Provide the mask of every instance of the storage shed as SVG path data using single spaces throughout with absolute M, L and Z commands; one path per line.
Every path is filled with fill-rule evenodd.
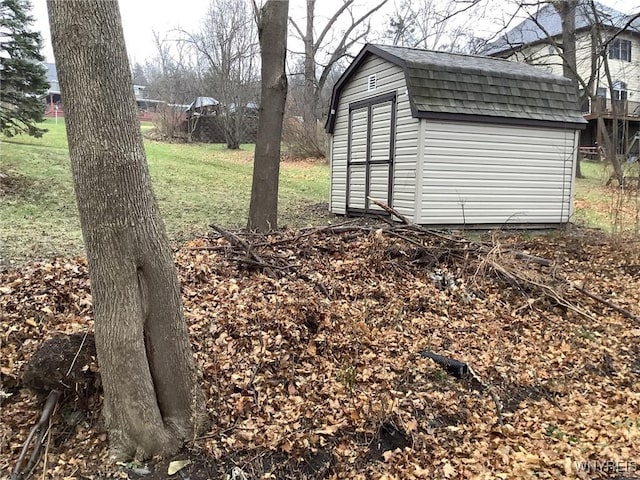
M 369 44 L 364 47 L 334 87 L 326 129 L 330 139 L 330 211 L 339 214 L 380 214 L 381 210 L 368 197 L 383 201 L 415 223 L 426 225 L 462 225 L 547 226 L 565 223 L 571 218 L 575 165 L 580 131 L 587 124 L 577 106 L 576 93 L 569 80 L 549 73 L 538 67 L 495 58 Z

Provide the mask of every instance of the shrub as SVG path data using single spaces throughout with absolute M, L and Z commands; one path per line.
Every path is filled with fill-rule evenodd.
M 294 117 L 290 116 L 285 118 L 283 128 L 282 141 L 285 148 L 285 153 L 290 157 L 298 159 L 305 158 L 326 158 L 326 135 L 320 123 L 318 123 L 315 130 L 315 134 L 309 134 L 302 121 L 299 117 Z

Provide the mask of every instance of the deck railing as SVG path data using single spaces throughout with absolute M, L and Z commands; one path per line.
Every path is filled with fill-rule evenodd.
M 583 113 L 588 113 L 594 115 L 611 116 L 614 114 L 618 117 L 640 117 L 640 102 L 625 100 L 614 100 L 598 97 L 583 104 L 582 109 Z

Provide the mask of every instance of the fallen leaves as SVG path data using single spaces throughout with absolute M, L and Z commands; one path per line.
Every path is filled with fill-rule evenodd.
M 191 445 L 201 453 L 217 459 L 221 474 L 231 472 L 234 462 L 259 478 L 483 478 L 557 478 L 576 473 L 575 463 L 596 460 L 640 462 L 640 352 L 637 323 L 568 288 L 562 290 L 563 299 L 588 313 L 588 318 L 534 288 L 514 284 L 469 250 L 460 251 L 442 239 L 415 237 L 412 242 L 385 235 L 383 229 L 289 233 L 244 240 L 262 244 L 254 249 L 262 260 L 274 262 L 279 279 L 271 278 L 240 258 L 224 239 L 198 240 L 177 251 L 176 260 L 183 288 L 184 310 L 213 423 L 212 430 Z M 21 386 L 20 374 L 37 345 L 57 333 L 82 333 L 92 324 L 91 301 L 85 261 L 68 259 L 36 264 L 0 274 L 1 350 L 2 387 L 11 396 L 3 401 L 0 434 L 0 471 L 10 468 L 38 411 L 38 400 Z M 634 268 L 640 264 L 638 249 L 606 241 L 601 235 L 579 233 L 536 237 L 502 236 L 499 242 L 544 258 L 562 258 L 552 267 L 528 263 L 503 253 L 491 260 L 517 269 L 528 279 L 540 283 L 554 269 L 596 293 L 637 314 L 640 281 Z M 97 422 L 100 398 L 94 398 L 81 423 L 71 428 L 59 417 L 50 454 L 51 471 L 61 478 L 77 470 L 85 476 L 114 476 L 103 433 Z M 468 363 L 492 386 L 505 405 L 503 425 L 496 425 L 495 407 L 491 398 L 464 385 L 418 354 L 427 349 Z M 321 457 L 322 469 L 313 463 Z

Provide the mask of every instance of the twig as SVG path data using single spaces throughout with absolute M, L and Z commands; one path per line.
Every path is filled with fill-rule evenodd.
M 555 290 L 550 286 L 527 278 L 512 270 L 507 270 L 504 266 L 499 264 L 493 260 L 486 260 L 489 265 L 497 272 L 508 278 L 509 280 L 518 284 L 523 283 L 536 288 L 548 297 L 553 299 L 561 305 L 572 311 L 593 321 L 598 321 L 592 315 L 571 303 L 563 297 Z
M 388 213 L 398 218 L 403 224 L 414 226 L 418 225 L 414 223 L 407 218 L 395 209 L 386 204 L 375 199 L 369 196 L 367 198 L 376 205 L 378 206 Z
M 274 279 L 278 279 L 278 276 L 272 266 L 271 266 L 252 250 L 251 245 L 234 234 L 223 229 L 211 223 L 210 227 L 219 233 L 233 245 L 242 248 L 251 259 L 259 264 L 263 265 L 265 273 L 270 277 Z
M 565 279 L 565 281 L 569 284 L 574 288 L 585 295 L 599 302 L 604 304 L 614 310 L 618 312 L 627 318 L 635 321 L 640 323 L 640 317 L 612 302 L 598 295 L 591 292 L 585 288 L 572 283 Z
M 284 270 L 288 270 L 295 267 L 295 265 L 286 265 L 280 266 L 256 261 L 250 258 L 234 257 L 230 259 L 240 262 L 253 266 L 262 268 L 266 270 L 267 269 Z
M 535 263 L 542 266 L 551 266 L 553 261 L 544 258 L 531 255 L 520 251 L 516 251 L 508 249 L 503 251 L 505 253 L 513 253 L 516 258 L 519 259 L 525 260 L 529 262 Z
M 66 373 L 65 377 L 68 377 L 70 374 L 81 351 L 83 347 L 90 329 L 87 328 L 84 335 L 80 345 L 75 355 L 67 372 Z
M 492 386 L 482 381 L 482 380 L 473 369 L 469 365 L 469 375 L 477 382 L 488 392 L 492 399 L 495 405 L 498 422 L 501 426 L 503 423 L 503 417 L 502 413 L 503 409 L 503 405 L 500 399 L 494 390 Z
M 61 395 L 61 391 L 57 390 L 52 390 L 47 398 L 40 418 L 38 422 L 31 430 L 26 440 L 10 480 L 22 480 L 28 477 L 37 462 L 42 446 L 42 441 L 47 430 L 45 428 L 49 423 L 49 421 L 53 414 L 58 401 Z M 26 467 L 22 468 L 29 446 L 36 435 L 37 435 L 36 441 L 34 445 L 34 450 Z M 25 476 L 25 471 L 28 474 Z
M 300 229 L 298 234 L 293 236 L 277 240 L 260 242 L 252 244 L 252 247 L 270 247 L 284 244 L 293 243 L 300 239 L 313 235 L 329 231 L 336 232 L 342 227 L 344 227 L 360 221 L 360 219 L 353 219 L 335 224 L 319 227 L 311 227 Z M 186 250 L 207 251 L 214 251 L 226 249 L 226 246 L 220 245 L 210 245 L 208 246 L 203 246 L 187 247 Z M 254 232 L 252 235 L 256 235 Z
M 51 438 L 51 434 L 50 433 L 52 425 L 53 415 L 49 417 L 49 423 L 47 431 L 47 443 L 45 449 L 43 461 L 43 463 L 42 480 L 45 480 L 48 467 L 48 456 Z
M 456 243 L 460 243 L 473 246 L 481 252 L 486 253 L 491 248 L 478 242 L 474 242 L 464 238 L 458 238 L 430 229 L 425 228 L 420 225 L 414 223 L 400 213 L 395 209 L 385 204 L 370 197 L 367 198 L 372 202 L 392 215 L 400 219 L 402 223 L 424 233 Z M 550 260 L 528 254 L 524 252 L 509 249 L 504 251 L 506 252 L 513 253 L 516 258 L 525 260 L 545 266 L 551 266 L 552 262 Z

